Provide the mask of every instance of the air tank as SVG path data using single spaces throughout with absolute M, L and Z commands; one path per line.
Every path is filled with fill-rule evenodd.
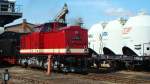
M 95 24 L 89 29 L 88 34 L 88 38 L 89 48 L 93 50 L 96 54 L 103 54 L 103 50 L 102 41 L 102 36 L 101 36 L 103 29 L 102 22 Z
M 150 34 L 150 15 L 149 15 L 145 13 L 140 13 L 139 15 L 132 17 L 130 17 L 126 24 L 124 26 L 122 31 L 123 41 L 123 45 L 124 45 L 122 49 L 123 50 L 123 54 L 126 55 L 130 55 L 145 56 L 150 56 L 150 36 L 149 38 Z
M 103 51 L 105 55 L 123 55 L 122 50 L 123 45 L 122 42 L 122 30 L 124 23 L 125 25 L 126 19 L 120 18 L 121 19 L 114 20 L 109 22 L 104 29 L 103 32 L 102 36 L 103 40 Z

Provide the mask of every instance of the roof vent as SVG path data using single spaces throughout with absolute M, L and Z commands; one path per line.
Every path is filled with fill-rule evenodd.
M 108 23 L 106 22 L 102 22 L 101 24 L 103 28 L 104 29 Z
M 138 15 L 147 15 L 149 13 L 145 10 L 140 10 L 138 13 Z
M 122 17 L 120 19 L 119 17 L 120 24 L 125 25 L 125 24 L 127 21 L 128 20 Z

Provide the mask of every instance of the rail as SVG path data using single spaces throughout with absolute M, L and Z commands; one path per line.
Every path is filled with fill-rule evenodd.
M 145 83 L 143 84 L 148 83 L 150 83 L 150 81 L 148 80 L 135 79 L 123 78 L 119 76 L 110 76 L 106 75 L 102 75 L 99 77 L 100 76 L 96 77 L 95 76 L 93 77 L 87 77 L 94 80 L 108 81 L 112 83 L 118 83 L 131 84 L 137 84 L 137 83 L 141 84 Z
M 125 78 L 121 76 L 111 75 L 104 74 L 100 74 L 96 75 L 98 74 L 85 76 L 82 75 L 72 74 L 78 76 L 79 78 L 88 79 L 95 81 L 101 81 L 113 83 L 118 84 L 150 84 L 150 80 L 139 79 L 135 79 Z

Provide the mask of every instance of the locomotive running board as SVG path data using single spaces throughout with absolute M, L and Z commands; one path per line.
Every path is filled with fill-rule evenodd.
M 65 48 L 63 49 L 21 49 L 20 52 L 22 54 L 56 54 L 54 53 L 58 54 L 61 53 L 59 54 L 72 53 L 87 53 L 86 49 L 69 49 Z

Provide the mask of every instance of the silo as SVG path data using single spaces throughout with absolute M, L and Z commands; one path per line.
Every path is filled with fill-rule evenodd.
M 106 26 L 103 31 L 102 37 L 103 41 L 103 51 L 105 55 L 122 55 L 123 54 L 122 51 L 123 44 L 122 43 L 122 30 L 124 23 L 125 25 L 126 19 L 120 18 L 121 19 L 114 20 L 109 22 Z
M 123 43 L 124 47 L 122 48 L 124 56 L 125 55 L 130 55 L 145 56 L 150 56 L 150 36 L 149 38 L 150 34 L 150 15 L 149 15 L 145 13 L 140 13 L 139 15 L 132 17 L 130 17 L 126 24 L 124 26 L 122 31 L 123 39 Z
M 93 50 L 96 54 L 103 54 L 103 50 L 102 41 L 102 36 L 101 36 L 103 29 L 102 22 L 100 23 L 95 24 L 89 29 L 88 34 L 88 38 L 89 48 Z

